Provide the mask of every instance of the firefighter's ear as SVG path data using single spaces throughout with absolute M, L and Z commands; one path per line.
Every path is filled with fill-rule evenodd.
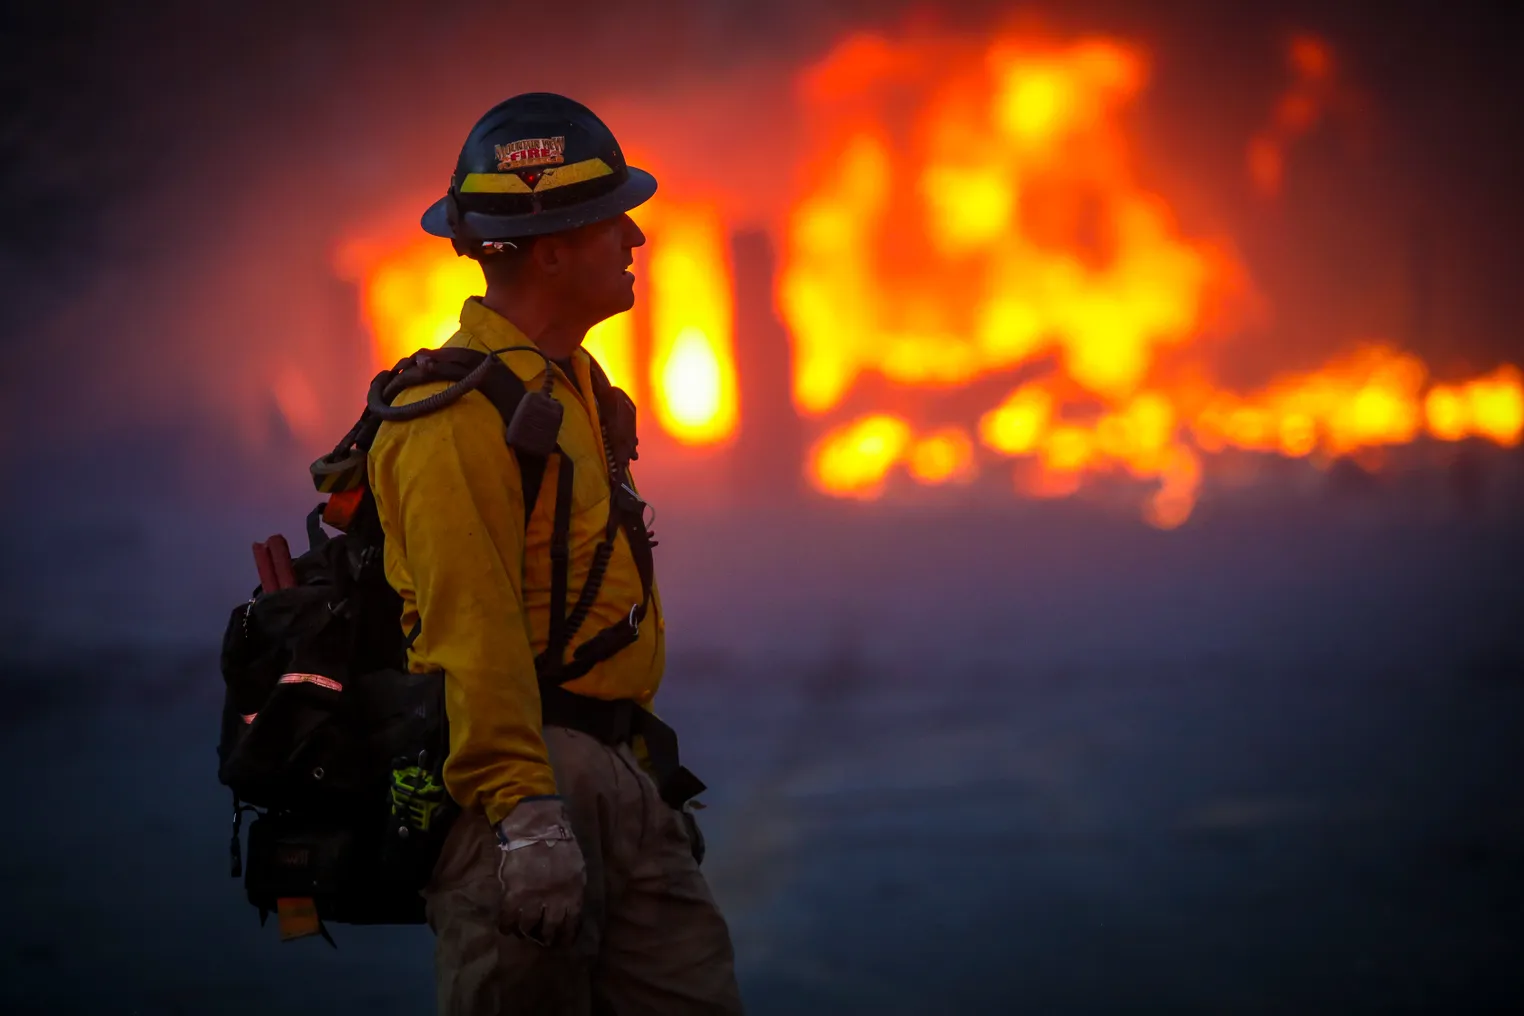
M 545 275 L 553 277 L 565 272 L 568 259 L 569 245 L 563 237 L 557 236 L 540 237 L 532 246 L 529 255 L 535 266 L 536 270 Z

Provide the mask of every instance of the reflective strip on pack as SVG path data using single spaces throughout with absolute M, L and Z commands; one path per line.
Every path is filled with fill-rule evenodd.
M 258 714 L 257 713 L 241 714 L 241 719 L 244 724 L 249 725 L 253 723 Z
M 310 683 L 337 692 L 342 691 L 342 683 L 321 675 L 305 673 L 286 673 L 279 678 L 278 684 L 289 684 Z

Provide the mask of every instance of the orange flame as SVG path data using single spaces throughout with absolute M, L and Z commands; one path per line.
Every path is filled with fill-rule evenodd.
M 972 478 L 976 470 L 974 445 L 966 432 L 959 428 L 950 426 L 919 438 L 910 446 L 907 456 L 907 467 L 910 475 L 923 484 L 935 485 Z
M 599 362 L 612 384 L 631 390 L 639 374 L 636 363 L 636 352 L 633 316 L 629 311 L 607 319 L 593 326 L 588 332 L 583 343 L 584 348 Z
M 739 417 L 733 338 L 733 303 L 725 229 L 716 210 L 701 205 L 679 206 L 663 203 L 656 210 L 656 231 L 650 259 L 650 309 L 653 346 L 653 377 L 657 417 L 663 428 L 682 444 L 714 444 L 735 434 Z
M 642 380 L 636 345 L 636 314 L 649 313 L 654 347 L 652 378 L 658 420 L 666 431 L 685 444 L 711 444 L 731 437 L 739 424 L 733 344 L 732 300 L 724 228 L 713 209 L 663 202 L 652 212 L 649 233 L 650 308 L 613 316 L 590 329 L 584 346 L 598 359 L 613 383 L 630 389 Z M 372 336 L 377 362 L 386 367 L 422 348 L 438 347 L 457 330 L 461 305 L 467 297 L 484 291 L 480 268 L 470 259 L 457 257 L 446 242 L 427 236 L 398 243 L 354 242 L 341 248 L 335 261 L 341 275 L 362 284 L 362 317 Z
M 902 459 L 912 440 L 911 427 L 904 421 L 889 415 L 877 414 L 862 419 L 823 438 L 810 453 L 811 477 L 817 488 L 828 494 L 868 499 L 879 496 L 890 469 Z
M 457 257 L 447 243 L 427 235 L 396 244 L 357 240 L 342 247 L 335 260 L 340 276 L 361 284 L 361 316 L 372 337 L 377 363 L 387 367 L 421 349 L 439 347 L 457 330 L 461 305 L 468 296 L 481 293 L 484 285 L 479 267 L 469 259 Z
M 1429 391 L 1424 403 L 1424 414 L 1430 434 L 1442 440 L 1455 442 L 1475 435 L 1509 447 L 1518 445 L 1524 432 L 1524 378 L 1518 368 L 1505 364 L 1488 376 L 1457 385 L 1437 385 Z
M 1372 342 L 1316 371 L 1277 379 L 1256 395 L 1240 395 L 1215 386 L 1200 352 L 1216 310 L 1246 290 L 1247 271 L 1222 249 L 1179 233 L 1167 202 L 1139 182 L 1119 114 L 1144 86 L 1145 64 L 1137 50 L 1105 39 L 1054 47 L 1001 38 L 979 53 L 946 42 L 861 36 L 846 40 L 800 80 L 815 134 L 804 192 L 791 212 L 778 300 L 796 342 L 795 402 L 805 415 L 823 416 L 843 403 L 863 374 L 876 373 L 900 388 L 947 388 L 1008 371 L 1049 352 L 1060 355 L 1062 376 L 1022 385 L 977 419 L 978 444 L 990 454 L 1016 460 L 1016 488 L 1026 496 L 1068 497 L 1090 476 L 1113 472 L 1151 486 L 1143 514 L 1156 527 L 1176 527 L 1190 517 L 1203 481 L 1203 456 L 1233 447 L 1292 456 L 1362 454 L 1428 434 L 1443 441 L 1478 435 L 1503 444 L 1518 443 L 1524 424 L 1524 387 L 1512 366 L 1472 382 L 1426 389 L 1427 370 L 1420 360 Z M 896 467 L 926 485 L 978 472 L 972 440 L 921 432 L 913 419 L 879 412 L 827 428 L 807 464 L 818 489 L 843 496 L 878 497 Z M 1300 84 L 1278 107 L 1276 145 L 1318 121 L 1334 61 L 1326 44 L 1308 37 L 1294 40 L 1289 57 Z M 1196 380 L 1167 382 L 1156 368 L 1163 350 L 1177 349 Z M 899 129 L 907 93 L 917 100 L 909 129 Z
M 1435 384 L 1422 360 L 1375 340 L 1312 370 L 1286 374 L 1247 394 L 1218 384 L 1211 368 L 1210 337 L 1231 331 L 1230 311 L 1255 295 L 1248 271 L 1224 245 L 1185 234 L 1169 202 L 1141 179 L 1125 117 L 1148 77 L 1143 52 L 1115 40 L 1094 37 L 1065 45 L 1012 36 L 979 43 L 921 37 L 906 42 L 863 33 L 847 39 L 798 78 L 804 141 L 787 149 L 802 187 L 783 220 L 776 300 L 793 339 L 793 404 L 822 428 L 803 465 L 815 488 L 831 496 L 872 499 L 889 492 L 898 473 L 925 487 L 965 483 L 994 468 L 1026 497 L 1067 497 L 1104 475 L 1142 487 L 1144 518 L 1164 529 L 1189 519 L 1217 454 L 1235 449 L 1323 462 L 1345 454 L 1372 462 L 1390 447 L 1426 438 L 1517 445 L 1524 436 L 1524 375 L 1508 364 L 1480 378 Z M 738 432 L 741 411 L 734 344 L 733 284 L 724 217 L 692 179 L 635 212 L 650 239 L 640 268 L 647 294 L 634 311 L 598 325 L 586 340 L 617 384 L 647 388 L 659 425 L 681 444 L 724 445 Z M 383 365 L 450 335 L 464 297 L 481 289 L 479 270 L 440 241 L 427 237 L 390 245 L 349 245 L 340 257 L 341 271 L 363 285 L 364 313 Z M 1249 147 L 1250 172 L 1261 194 L 1281 188 L 1287 146 L 1343 107 L 1334 54 L 1326 42 L 1304 35 L 1287 49 L 1293 82 Z M 1007 392 L 979 405 L 962 404 L 963 420 L 927 422 L 911 406 L 973 383 Z M 287 386 L 285 411 L 295 420 L 305 413 L 298 389 Z M 1026 366 L 1053 361 L 1056 374 L 1025 381 Z
M 809 175 L 820 184 L 797 205 L 789 224 L 788 260 L 780 282 L 780 303 L 798 346 L 795 402 L 806 414 L 819 415 L 838 405 L 861 372 L 873 370 L 900 384 L 951 387 L 1016 365 L 1057 343 L 1072 376 L 1091 390 L 1124 396 L 1139 384 L 1157 348 L 1187 341 L 1202 323 L 1209 287 L 1230 277 L 1218 252 L 1177 235 L 1168 205 L 1136 184 L 1113 114 L 1142 84 L 1142 63 L 1137 54 L 1113 43 L 1089 42 L 1055 52 L 1035 52 L 1000 43 L 951 81 L 924 81 L 928 99 L 918 119 L 916 146 L 895 145 L 864 97 L 819 108 L 822 165 Z M 827 60 L 828 79 L 844 75 L 832 63 L 860 58 L 863 49 L 849 45 Z M 929 57 L 916 66 L 947 66 Z

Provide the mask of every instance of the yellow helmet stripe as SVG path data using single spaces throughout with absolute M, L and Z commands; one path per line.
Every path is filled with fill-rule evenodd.
M 537 183 L 535 191 L 542 191 L 583 182 L 612 175 L 614 171 L 598 157 L 575 163 L 547 168 Z
M 472 173 L 467 175 L 461 184 L 460 193 L 530 194 L 612 175 L 614 171 L 602 159 L 594 158 L 579 162 L 545 169 L 533 189 L 517 174 L 512 172 L 498 173 Z
M 515 173 L 469 173 L 460 186 L 460 193 L 489 193 L 528 194 L 532 192 L 528 185 Z

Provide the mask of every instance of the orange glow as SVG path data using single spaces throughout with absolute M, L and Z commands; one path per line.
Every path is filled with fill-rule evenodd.
M 732 290 L 724 226 L 715 210 L 701 206 L 663 205 L 657 208 L 649 264 L 653 351 L 652 388 L 656 395 L 655 412 L 664 429 L 682 443 L 693 445 L 712 444 L 733 437 L 739 420 L 738 389 L 734 357 Z
M 1089 40 L 1056 49 L 1003 38 L 978 55 L 942 53 L 937 43 L 857 39 L 826 59 L 838 88 L 803 90 L 818 135 L 804 193 L 791 212 L 778 300 L 795 339 L 795 402 L 805 415 L 823 415 L 841 403 L 863 373 L 878 373 L 897 385 L 948 388 L 1012 369 L 1036 356 L 1056 351 L 1079 396 L 1098 396 L 1112 407 L 1097 423 L 1064 420 L 1064 398 L 1046 386 L 1026 385 L 978 419 L 978 443 L 1000 455 L 1037 457 L 1039 469 L 1022 471 L 1024 489 L 1045 497 L 1074 491 L 1086 470 L 1122 467 L 1138 478 L 1169 486 L 1174 506 L 1160 518 L 1187 515 L 1197 473 L 1182 467 L 1176 432 L 1179 415 L 1167 394 L 1140 392 L 1158 350 L 1191 342 L 1203 325 L 1210 299 L 1231 294 L 1240 272 L 1219 249 L 1181 236 L 1167 204 L 1137 180 L 1118 115 L 1142 88 L 1146 65 L 1137 50 L 1108 40 Z M 876 93 L 889 78 L 899 85 L 913 79 L 921 97 L 909 141 L 891 139 L 887 98 Z M 852 76 L 841 70 L 868 54 L 880 73 Z M 935 476 L 906 461 L 912 478 Z M 887 467 L 877 459 L 867 473 L 876 477 Z M 841 485 L 817 475 L 822 490 Z M 839 476 L 851 472 L 832 459 Z
M 1139 383 L 1157 348 L 1189 340 L 1201 320 L 1210 285 L 1221 278 L 1216 251 L 1178 236 L 1168 206 L 1135 182 L 1115 114 L 1141 85 L 1141 59 L 1125 47 L 1097 41 L 1042 54 L 1001 45 L 948 80 L 924 82 L 927 100 L 917 119 L 923 152 L 895 151 L 875 119 L 863 119 L 864 102 L 814 111 L 824 134 L 820 167 L 791 217 L 778 300 L 796 341 L 796 405 L 812 417 L 831 411 L 862 372 L 877 372 L 900 384 L 952 387 L 1012 367 L 1047 347 L 1057 346 L 1072 377 L 1092 390 L 1124 395 Z M 910 241 L 891 249 L 875 240 L 897 224 L 919 224 L 937 258 Z
M 588 331 L 583 346 L 597 361 L 613 384 L 633 394 L 631 386 L 635 385 L 639 372 L 636 366 L 634 322 L 632 313 L 625 312 L 600 322 Z
M 976 418 L 977 452 L 1016 459 L 1017 490 L 1033 497 L 1068 497 L 1093 476 L 1112 473 L 1146 485 L 1143 515 L 1154 526 L 1173 529 L 1191 516 L 1204 479 L 1203 455 L 1237 449 L 1324 461 L 1344 454 L 1371 461 L 1384 449 L 1429 434 L 1449 440 L 1476 434 L 1504 444 L 1520 441 L 1524 415 L 1518 371 L 1508 367 L 1487 378 L 1425 392 L 1428 371 L 1420 360 L 1375 341 L 1315 369 L 1277 378 L 1257 393 L 1241 394 L 1213 384 L 1203 337 L 1235 299 L 1252 294 L 1248 273 L 1223 247 L 1183 235 L 1168 202 L 1140 181 L 1121 114 L 1143 89 L 1146 63 L 1137 49 L 1104 38 L 1057 46 L 1001 37 L 982 50 L 951 41 L 857 36 L 805 74 L 801 93 L 812 133 L 801 171 L 802 190 L 789 213 L 777 298 L 795 342 L 794 400 L 803 415 L 823 418 L 842 405 L 865 376 L 876 374 L 896 388 L 948 389 L 1011 371 L 1039 357 L 1057 356 L 1061 377 L 1018 387 Z M 875 415 L 829 429 L 808 464 L 819 490 L 858 497 L 876 497 L 895 468 L 925 484 L 945 483 L 953 457 L 907 417 Z M 1320 39 L 1293 38 L 1286 54 L 1295 84 L 1274 106 L 1274 126 L 1251 141 L 1250 166 L 1262 191 L 1279 189 L 1288 141 L 1319 124 L 1334 93 L 1334 53 Z M 1155 376 L 1165 350 L 1188 358 L 1190 383 Z
M 372 335 L 378 365 L 389 367 L 420 349 L 440 347 L 458 328 L 460 310 L 465 298 L 485 291 L 479 266 L 470 259 L 456 256 L 447 242 L 427 235 L 394 245 L 354 242 L 341 249 L 336 260 L 340 275 L 362 285 L 362 319 Z
M 818 441 L 809 454 L 811 478 L 817 489 L 832 495 L 872 499 L 880 494 L 886 477 L 892 467 L 901 461 L 912 439 L 911 427 L 904 421 L 888 415 L 873 415 L 836 429 Z
M 1290 40 L 1286 50 L 1286 63 L 1293 79 L 1287 90 L 1274 105 L 1270 122 L 1253 136 L 1247 148 L 1246 159 L 1249 176 L 1257 192 L 1264 197 L 1272 197 L 1280 192 L 1284 177 L 1287 151 L 1296 140 L 1310 132 L 1323 118 L 1328 107 L 1336 100 L 1335 63 L 1332 51 L 1325 41 L 1310 35 L 1300 35 Z
M 321 440 L 325 435 L 323 429 L 326 422 L 318 397 L 306 375 L 292 365 L 286 365 L 274 378 L 272 392 L 281 416 L 292 433 L 305 440 Z
M 1457 385 L 1437 385 L 1428 393 L 1423 406 L 1425 420 L 1430 434 L 1442 441 L 1458 441 L 1472 436 L 1485 438 L 1505 446 L 1517 446 L 1524 435 L 1524 377 L 1516 366 L 1505 365 L 1487 376 Z
M 1346 455 L 1363 448 L 1412 442 L 1420 433 L 1423 423 L 1422 388 L 1427 370 L 1415 357 L 1370 344 L 1312 373 L 1282 377 L 1254 397 L 1219 392 L 1193 422 L 1199 446 L 1213 451 L 1228 447 L 1302 457 L 1319 448 L 1331 455 Z
M 706 210 L 663 206 L 654 224 L 644 227 L 649 235 L 652 332 L 656 348 L 652 373 L 658 423 L 676 438 L 688 444 L 711 443 L 731 436 L 738 422 L 729 265 L 724 257 L 724 231 L 716 216 Z M 468 297 L 485 291 L 480 267 L 470 259 L 456 256 L 447 242 L 428 236 L 403 242 L 354 241 L 341 248 L 335 260 L 340 275 L 361 284 L 362 318 L 372 336 L 377 365 L 387 367 L 420 349 L 440 346 L 457 330 L 461 306 Z M 635 340 L 637 309 L 600 322 L 588 331 L 584 344 L 615 384 L 632 391 L 643 380 Z
M 1011 367 L 1056 345 L 1071 376 L 1094 391 L 1125 396 L 1139 384 L 1157 348 L 1185 342 L 1199 327 L 1210 288 L 1224 278 L 1214 249 L 1180 237 L 1167 204 L 1138 186 L 1115 115 L 1142 85 L 1142 58 L 1125 47 L 1099 40 L 1043 53 L 998 43 L 982 61 L 901 60 L 949 75 L 921 82 L 927 97 L 917 117 L 917 150 L 894 147 L 866 99 L 816 108 L 821 164 L 806 175 L 812 186 L 792 212 L 778 299 L 796 342 L 795 402 L 806 415 L 821 415 L 838 404 L 862 372 L 876 372 L 899 384 L 952 387 Z M 888 229 L 902 234 L 913 226 L 924 232 L 930 251 L 907 235 L 897 243 L 879 242 Z
M 971 479 L 976 470 L 974 444 L 965 431 L 958 428 L 945 428 L 916 440 L 909 450 L 906 463 L 909 474 L 922 484 L 935 485 Z
M 1242 390 L 1219 383 L 1217 337 L 1249 338 L 1241 310 L 1265 303 L 1227 240 L 1191 235 L 1173 203 L 1145 178 L 1128 124 L 1150 71 L 1144 51 L 1119 40 L 1092 37 L 1066 43 L 1013 34 L 959 39 L 921 32 L 911 37 L 852 35 L 796 79 L 800 134 L 786 145 L 760 138 L 778 180 L 793 180 L 797 191 L 778 209 L 776 303 L 792 340 L 792 399 L 817 434 L 802 466 L 816 489 L 831 496 L 872 500 L 893 489 L 898 475 L 925 486 L 971 483 L 993 462 L 1026 497 L 1070 497 L 1104 477 L 1104 489 L 1132 485 L 1148 523 L 1167 530 L 1188 521 L 1221 453 L 1240 451 L 1326 463 L 1342 455 L 1379 469 L 1397 446 L 1424 439 L 1518 445 L 1524 438 L 1524 374 L 1507 364 L 1482 377 L 1435 383 L 1423 361 L 1376 336 L 1324 361 Z M 683 445 L 724 446 L 741 423 L 729 237 L 733 199 L 690 175 L 635 213 L 649 239 L 640 268 L 645 295 L 636 309 L 590 330 L 586 344 L 620 386 L 640 388 L 660 427 Z M 451 334 L 463 299 L 483 287 L 478 268 L 432 237 L 387 244 L 350 244 L 339 257 L 342 272 L 361 283 L 363 310 L 383 365 Z M 1247 139 L 1246 162 L 1256 192 L 1271 197 L 1284 188 L 1294 142 L 1351 109 L 1334 50 L 1315 36 L 1297 36 L 1284 49 L 1289 86 L 1266 102 L 1267 125 Z M 298 382 L 285 378 L 275 395 L 294 430 L 314 413 Z M 1035 382 L 1029 367 L 1054 365 Z
M 422 348 L 438 348 L 458 330 L 461 306 L 468 297 L 484 293 L 485 284 L 477 262 L 456 255 L 447 242 L 428 236 L 391 247 L 357 242 L 342 249 L 337 259 L 341 274 L 362 284 L 362 318 L 373 338 L 378 365 L 387 367 Z M 633 322 L 628 312 L 602 322 L 588 332 L 585 345 L 605 369 L 614 385 L 629 385 L 635 377 Z
M 979 432 L 982 444 L 1004 455 L 1023 455 L 1033 451 L 1046 428 L 1052 411 L 1053 399 L 1047 392 L 1039 388 L 1030 386 L 1016 390 L 1001 405 L 987 413 L 980 420 Z

